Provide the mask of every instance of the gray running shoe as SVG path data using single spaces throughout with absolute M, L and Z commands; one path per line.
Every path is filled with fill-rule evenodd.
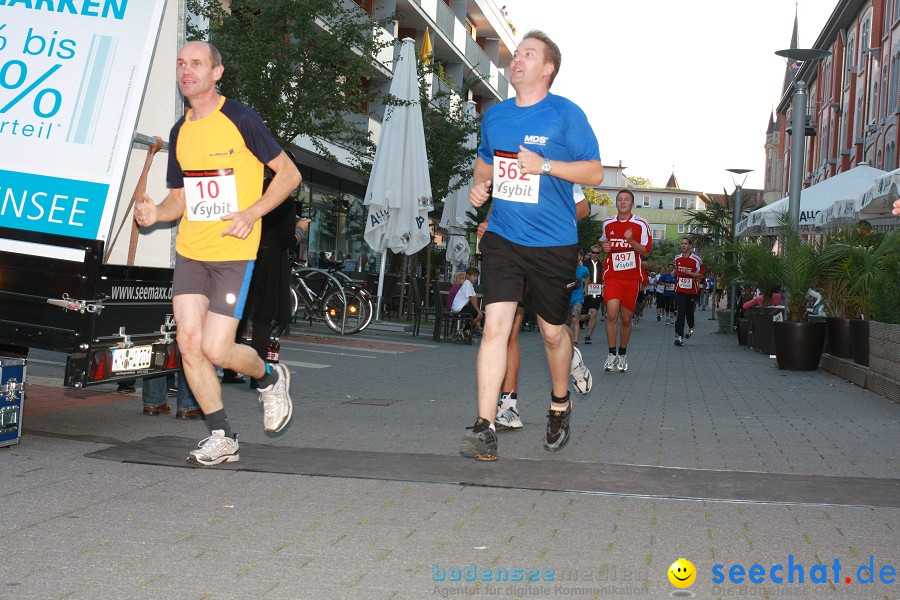
M 264 427 L 266 432 L 277 433 L 286 427 L 292 416 L 293 406 L 290 394 L 290 382 L 291 378 L 289 370 L 284 365 L 276 364 L 272 367 L 278 372 L 279 378 L 275 383 L 263 388 L 259 388 L 259 401 L 263 404 L 264 412 Z
M 578 347 L 574 347 L 573 356 L 570 373 L 573 385 L 579 394 L 584 395 L 590 392 L 592 387 L 592 377 L 590 372 L 584 363 L 581 352 Z
M 627 372 L 628 368 L 627 359 L 625 355 L 618 355 L 616 358 L 616 367 L 619 372 L 623 373 Z
M 497 446 L 497 440 L 495 432 L 490 429 L 490 423 L 486 420 L 480 417 L 476 421 L 471 434 L 466 436 L 463 440 L 460 446 L 460 454 L 466 457 L 482 461 L 494 461 L 498 459 Z
M 190 463 L 205 466 L 213 466 L 225 462 L 235 462 L 239 461 L 239 446 L 236 434 L 234 439 L 224 436 L 224 430 L 213 430 L 210 436 L 198 443 L 198 449 L 192 451 L 187 460 Z
M 569 442 L 569 424 L 572 407 L 571 399 L 564 412 L 551 409 L 548 414 L 548 422 L 546 432 L 546 438 L 544 442 L 544 448 L 549 451 L 554 452 L 562 449 Z
M 609 353 L 607 358 L 604 364 L 604 370 L 607 372 L 612 372 L 616 367 L 616 361 L 617 357 L 616 354 Z
M 512 430 L 523 428 L 523 424 L 520 418 L 520 415 L 517 409 L 517 398 L 512 398 L 510 394 L 501 394 L 495 423 L 498 430 L 503 430 L 507 429 Z

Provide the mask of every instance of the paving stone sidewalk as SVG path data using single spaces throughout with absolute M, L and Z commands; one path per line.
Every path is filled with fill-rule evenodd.
M 533 598 L 674 597 L 665 571 L 682 555 L 697 567 L 697 581 L 688 589 L 696 598 L 769 597 L 890 599 L 900 597 L 898 585 L 879 582 L 880 569 L 900 569 L 900 510 L 858 507 L 697 501 L 425 483 L 165 467 L 94 460 L 84 455 L 112 444 L 166 434 L 199 440 L 206 435 L 201 423 L 141 415 L 139 395 L 117 396 L 106 387 L 80 392 L 61 390 L 60 356 L 45 353 L 29 364 L 29 382 L 37 411 L 27 416 L 22 444 L 0 450 L 6 520 L 0 538 L 5 550 L 0 575 L 0 598 L 394 598 L 476 597 Z M 629 345 L 629 373 L 603 373 L 606 346 L 599 328 L 591 346 L 580 346 L 595 377 L 592 394 L 576 400 L 571 444 L 557 455 L 543 451 L 541 441 L 549 395 L 549 381 L 539 332 L 523 332 L 520 404 L 526 429 L 500 436 L 501 470 L 505 457 L 540 460 L 548 468 L 564 469 L 568 461 L 842 477 L 899 478 L 900 406 L 824 372 L 790 373 L 776 370 L 774 360 L 738 346 L 733 336 L 717 334 L 708 313 L 698 312 L 696 332 L 683 348 L 673 346 L 673 327 L 648 319 L 639 324 Z M 282 341 L 282 358 L 292 369 L 298 402 L 293 424 L 279 437 L 262 432 L 260 404 L 248 386 L 225 387 L 228 413 L 242 441 L 276 445 L 402 453 L 412 455 L 455 455 L 465 428 L 475 419 L 475 347 L 431 342 L 431 338 L 364 334 L 339 339 L 301 328 L 296 339 Z M 804 568 L 804 583 L 772 582 L 769 568 L 790 561 Z M 765 582 L 729 581 L 730 567 L 763 565 Z M 520 569 L 523 581 L 485 581 L 487 569 L 516 578 Z M 873 584 L 865 581 L 870 556 L 876 573 Z M 809 581 L 827 566 L 827 584 Z M 712 577 L 717 564 L 726 576 L 720 585 Z M 54 393 L 68 400 L 53 410 Z M 843 568 L 834 578 L 835 558 Z

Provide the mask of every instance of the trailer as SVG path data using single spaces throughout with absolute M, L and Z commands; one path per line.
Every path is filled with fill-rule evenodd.
M 16 3 L 0 8 L 0 229 L 0 356 L 26 358 L 30 347 L 66 353 L 65 386 L 76 388 L 177 370 L 181 366 L 174 338 L 177 332 L 171 305 L 175 224 L 162 224 L 139 232 L 133 221 L 133 198 L 145 188 L 154 199 L 165 197 L 165 140 L 173 123 L 184 113 L 174 74 L 178 47 L 184 42 L 185 0 L 100 0 L 70 3 Z

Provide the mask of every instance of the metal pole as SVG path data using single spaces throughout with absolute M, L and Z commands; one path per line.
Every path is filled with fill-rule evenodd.
M 789 210 L 788 215 L 794 227 L 799 227 L 800 202 L 801 196 L 804 165 L 806 113 L 807 103 L 807 84 L 801 80 L 795 83 L 795 89 L 793 97 L 793 112 L 790 162 Z
M 741 212 L 741 201 L 742 185 L 736 185 L 734 197 L 733 220 L 733 242 L 737 244 L 738 234 L 737 230 Z M 730 318 L 732 329 L 736 323 L 737 283 L 733 281 L 729 295 Z M 732 257 L 735 265 L 737 267 L 738 257 L 737 253 L 733 253 Z
M 381 262 L 378 281 L 376 301 L 376 311 L 375 320 L 380 322 L 381 318 L 382 298 L 385 272 L 388 255 L 388 249 L 386 248 L 382 251 L 381 258 Z

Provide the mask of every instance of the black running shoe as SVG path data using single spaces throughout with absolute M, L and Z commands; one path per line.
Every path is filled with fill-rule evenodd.
M 590 345 L 592 343 L 591 338 L 591 336 L 586 336 L 584 341 L 586 345 Z
M 571 400 L 564 411 L 558 411 L 551 409 L 548 413 L 548 422 L 546 432 L 546 438 L 544 442 L 544 449 L 553 452 L 561 450 L 569 441 L 569 422 L 572 409 L 572 404 Z
M 476 421 L 471 434 L 466 436 L 463 440 L 460 446 L 460 454 L 466 457 L 482 461 L 494 461 L 498 459 L 497 444 L 497 440 L 495 432 L 490 429 L 490 423 L 486 420 L 480 417 Z

